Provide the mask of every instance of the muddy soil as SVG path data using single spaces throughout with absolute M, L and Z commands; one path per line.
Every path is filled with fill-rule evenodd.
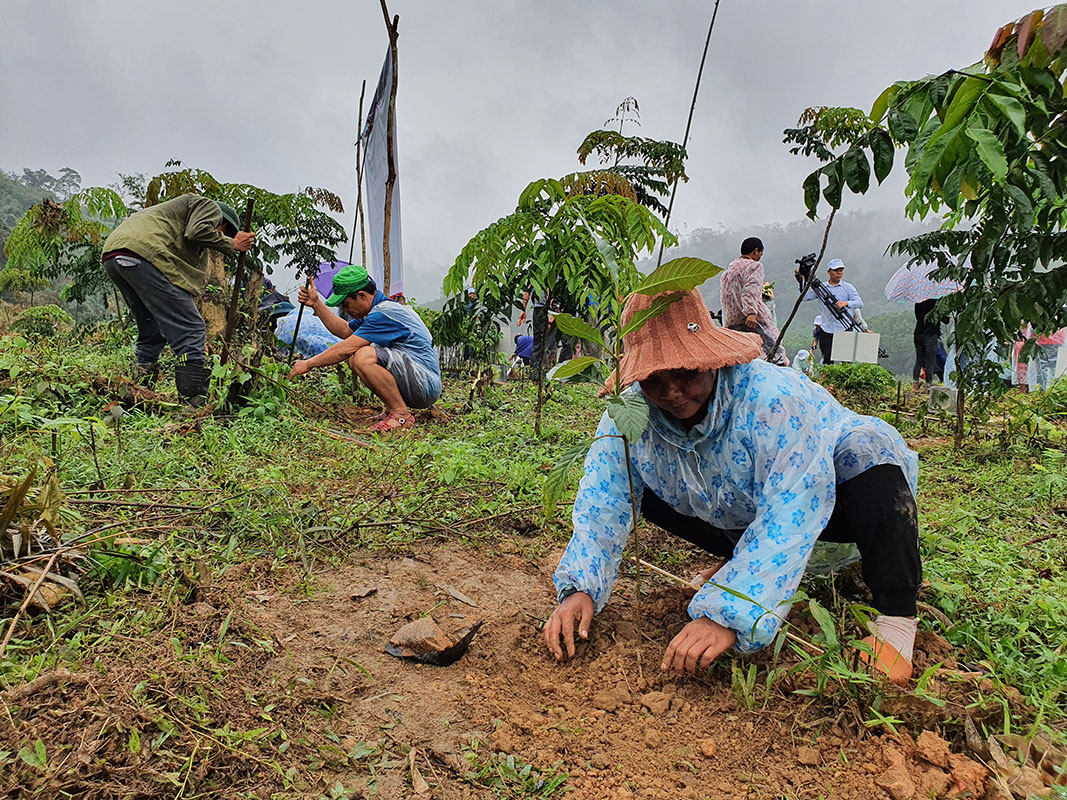
M 533 781 L 524 795 L 515 783 L 488 789 L 477 780 L 492 781 L 499 752 L 536 766 L 545 781 L 564 771 L 574 800 L 613 798 L 857 798 L 982 797 L 986 771 L 936 736 L 918 744 L 906 734 L 891 738 L 872 736 L 841 698 L 815 701 L 776 690 L 748 711 L 737 699 L 728 657 L 702 680 L 665 676 L 658 669 L 664 645 L 687 620 L 682 593 L 648 581 L 639 613 L 632 584 L 624 579 L 574 661 L 558 666 L 543 649 L 539 627 L 554 603 L 550 577 L 558 552 L 536 565 L 519 556 L 492 555 L 441 546 L 414 550 L 406 558 L 354 553 L 352 567 L 314 576 L 311 588 L 293 571 L 272 571 L 267 563 L 241 565 L 173 600 L 164 626 L 143 641 L 116 636 L 106 654 L 74 675 L 4 699 L 9 713 L 0 715 L 0 738 L 23 744 L 40 737 L 52 755 L 45 774 L 19 764 L 4 769 L 7 796 L 152 797 L 325 797 L 339 781 L 351 797 L 474 798 L 540 796 Z M 400 625 L 429 614 L 451 635 L 485 621 L 467 654 L 449 668 L 411 663 L 386 654 L 383 646 Z M 920 638 L 918 663 L 945 659 L 944 640 Z

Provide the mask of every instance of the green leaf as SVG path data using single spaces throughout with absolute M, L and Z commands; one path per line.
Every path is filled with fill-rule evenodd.
M 815 214 L 818 202 L 821 185 L 821 170 L 816 170 L 807 176 L 803 183 L 804 199 L 807 210 L 807 216 L 814 219 Z
M 641 328 L 649 321 L 667 311 L 669 307 L 686 296 L 685 291 L 669 294 L 664 294 L 656 297 L 649 307 L 635 312 L 631 319 L 621 330 L 620 336 L 624 337 Z
M 1023 106 L 1016 98 L 990 93 L 985 98 L 1008 119 L 1014 127 L 1017 134 L 1021 138 L 1026 136 L 1026 116 Z
M 917 122 L 913 116 L 907 112 L 895 108 L 889 111 L 888 122 L 888 128 L 890 133 L 895 140 L 901 143 L 909 143 L 914 140 L 918 133 L 919 128 Z
M 25 746 L 20 749 L 18 755 L 23 762 L 32 767 L 43 768 L 47 766 L 47 753 L 46 748 L 42 740 L 39 737 L 35 742 L 32 749 L 28 746 Z
M 590 366 L 599 362 L 599 359 L 589 356 L 579 356 L 557 364 L 546 375 L 547 379 L 552 380 L 562 380 L 579 374 Z
M 874 170 L 877 181 L 880 185 L 891 171 L 894 162 L 895 154 L 894 144 L 890 135 L 884 129 L 876 128 L 869 133 L 868 141 L 872 151 L 874 165 Z
M 654 295 L 664 292 L 678 291 L 685 292 L 692 290 L 710 278 L 722 272 L 721 268 L 705 260 L 692 257 L 680 257 L 667 262 L 643 278 L 635 289 L 634 294 Z
M 136 728 L 131 728 L 129 732 L 128 749 L 131 754 L 138 754 L 141 750 L 141 743 L 139 733 Z
M 842 163 L 845 179 L 849 189 L 854 193 L 861 194 L 865 193 L 869 187 L 870 166 L 864 151 L 858 147 L 852 147 L 843 156 Z
M 636 392 L 627 392 L 617 397 L 609 397 L 607 401 L 607 411 L 620 433 L 632 443 L 637 441 L 647 428 L 649 417 L 649 411 L 647 403 L 642 395 Z
M 562 332 L 602 346 L 606 346 L 600 333 L 597 329 L 585 321 L 567 313 L 559 313 L 554 316 L 556 327 Z
M 543 506 L 546 519 L 551 517 L 566 488 L 569 474 L 572 467 L 579 461 L 583 461 L 594 440 L 586 439 L 572 447 L 564 453 L 552 468 L 545 481 L 543 493 Z
M 885 114 L 889 104 L 895 99 L 901 88 L 897 84 L 893 84 L 884 90 L 874 103 L 869 116 L 872 121 L 877 124 L 880 123 Z
M 1052 202 L 1056 201 L 1059 197 L 1059 193 L 1054 182 L 1050 165 L 1044 154 L 1034 152 L 1030 154 L 1033 161 L 1033 168 L 1030 172 L 1047 201 Z
M 842 200 L 843 180 L 841 160 L 839 159 L 822 167 L 822 172 L 827 176 L 828 182 L 826 187 L 823 191 L 823 196 L 833 209 L 840 209 Z
M 993 173 L 995 180 L 999 183 L 1003 183 L 1007 174 L 1008 166 L 1003 144 L 992 132 L 984 128 L 967 128 L 965 134 L 975 142 L 977 147 L 976 151 L 987 168 Z
M 1004 186 L 1015 205 L 1015 212 L 1022 220 L 1030 219 L 1032 223 L 1033 207 L 1032 200 L 1027 192 L 1023 189 L 1013 184 L 1009 183 Z
M 809 609 L 813 617 L 819 626 L 829 650 L 837 650 L 840 645 L 834 621 L 830 612 L 812 598 L 809 602 Z

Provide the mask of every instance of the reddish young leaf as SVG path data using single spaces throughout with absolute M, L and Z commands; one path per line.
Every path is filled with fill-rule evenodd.
M 987 58 L 995 62 L 999 61 L 1000 53 L 1007 42 L 1014 28 L 1014 23 L 1009 23 L 997 30 L 989 49 L 986 54 Z
M 1042 39 L 1050 58 L 1055 59 L 1067 41 L 1067 5 L 1059 5 L 1050 9 L 1044 18 L 1042 28 Z
M 1032 12 L 1021 20 L 1019 24 L 1018 33 L 1017 50 L 1020 60 L 1023 58 L 1033 39 L 1035 32 L 1035 27 L 1041 20 L 1044 11 L 1039 9 Z

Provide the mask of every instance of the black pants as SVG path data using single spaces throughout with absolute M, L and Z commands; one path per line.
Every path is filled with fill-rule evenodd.
M 925 368 L 925 381 L 927 385 L 931 384 L 935 376 L 939 371 L 937 355 L 937 347 L 939 338 L 939 334 L 914 334 L 913 339 L 916 357 L 913 373 L 913 382 L 920 382 L 920 372 Z
M 555 325 L 548 322 L 548 306 L 534 306 L 532 315 L 533 337 L 531 378 L 537 381 L 540 371 L 550 369 L 556 363 L 557 337 L 557 330 Z
M 124 254 L 111 257 L 103 262 L 104 270 L 123 296 L 133 315 L 138 329 L 138 338 L 135 347 L 136 362 L 155 364 L 165 346 L 169 344 L 180 364 L 203 367 L 205 363 L 206 325 L 192 296 L 172 283 L 156 267 L 146 260 Z
M 831 358 L 833 337 L 833 333 L 828 333 L 820 329 L 818 335 L 819 348 L 823 359 L 822 364 L 833 364 Z
M 916 615 L 916 596 L 922 577 L 918 545 L 917 509 L 909 486 L 901 469 L 895 465 L 876 466 L 837 486 L 835 506 L 827 526 L 819 538 L 831 542 L 853 542 L 861 553 L 863 578 L 873 596 L 873 606 L 883 615 L 912 617 Z M 729 530 L 717 528 L 700 519 L 679 514 L 647 487 L 642 496 L 642 517 L 706 551 L 723 558 L 731 558 L 744 530 Z

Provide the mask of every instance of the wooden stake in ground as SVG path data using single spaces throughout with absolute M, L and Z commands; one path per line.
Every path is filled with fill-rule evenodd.
M 385 22 L 389 36 L 391 59 L 392 78 L 391 82 L 387 118 L 387 175 L 385 191 L 383 262 L 383 291 L 388 297 L 391 287 L 390 237 L 391 231 L 391 210 L 394 186 L 396 179 L 395 152 L 395 105 L 397 89 L 398 52 L 397 45 L 399 16 L 394 16 L 391 22 L 385 0 L 380 0 Z
M 229 357 L 229 349 L 233 333 L 236 326 L 237 308 L 244 276 L 245 252 L 239 253 L 232 296 L 228 314 L 221 359 L 221 364 L 226 364 Z M 251 222 L 254 202 L 254 198 L 249 198 L 247 202 L 243 231 L 250 232 Z
M 356 159 L 357 193 L 356 208 L 353 225 L 353 229 L 350 239 L 350 248 L 349 263 L 351 263 L 354 255 L 355 232 L 358 224 L 361 244 L 361 265 L 366 266 L 366 246 L 363 219 L 362 189 L 363 161 L 365 157 L 365 152 L 361 153 L 361 146 L 363 135 L 363 107 L 366 84 L 366 80 L 363 80 L 360 94 L 357 126 Z
M 291 367 L 293 361 L 297 339 L 305 306 L 301 303 L 299 308 L 297 321 L 294 330 L 293 338 L 290 346 L 290 350 L 287 363 L 287 366 Z M 310 275 L 305 282 L 304 288 L 305 292 L 308 290 L 312 281 Z

